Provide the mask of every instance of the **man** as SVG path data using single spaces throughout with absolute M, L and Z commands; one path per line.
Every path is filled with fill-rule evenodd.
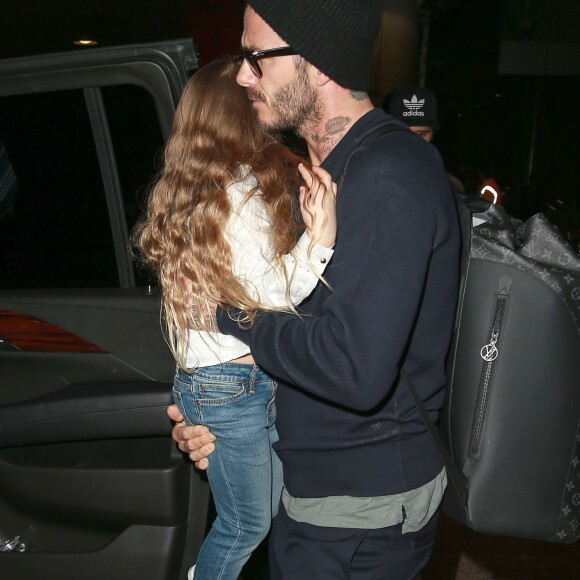
M 430 556 L 436 527 L 437 511 L 446 483 L 442 462 L 401 374 L 401 368 L 409 375 L 434 420 L 443 404 L 444 364 L 452 329 L 458 281 L 459 238 L 454 201 L 438 152 L 380 109 L 374 109 L 366 93 L 371 50 L 380 19 L 380 1 L 320 0 L 249 0 L 245 13 L 242 42 L 244 61 L 238 75 L 263 126 L 272 129 L 293 128 L 306 140 L 312 162 L 324 166 L 340 184 L 337 206 L 338 234 L 333 257 L 324 274 L 328 285 L 320 284 L 301 308 L 303 315 L 263 312 L 250 330 L 241 330 L 225 311 L 217 309 L 219 329 L 247 341 L 258 364 L 278 378 L 277 423 L 280 441 L 274 446 L 283 464 L 285 488 L 277 517 L 273 521 L 270 544 L 271 579 L 415 579 Z M 202 469 L 216 439 L 202 426 L 185 427 L 178 423 L 173 437 Z M 398 129 L 361 144 L 377 128 L 396 124 Z M 173 406 L 169 415 L 179 423 L 184 419 Z
M 412 131 L 420 136 L 428 142 L 432 142 L 436 132 L 439 128 L 437 100 L 433 92 L 429 89 L 416 87 L 408 87 L 400 89 L 394 91 L 387 100 L 386 107 L 387 112 L 396 118 L 407 124 Z

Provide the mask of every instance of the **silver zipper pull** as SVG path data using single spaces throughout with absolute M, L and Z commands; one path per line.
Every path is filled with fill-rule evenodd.
M 497 331 L 493 331 L 491 339 L 489 343 L 483 346 L 480 352 L 480 355 L 483 360 L 487 362 L 491 362 L 495 360 L 498 356 L 499 352 L 496 346 L 497 341 L 499 334 L 499 330 Z

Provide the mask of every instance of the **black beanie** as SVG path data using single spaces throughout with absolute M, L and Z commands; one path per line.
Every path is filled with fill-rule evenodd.
M 379 29 L 381 0 L 247 0 L 249 4 L 275 32 L 299 54 L 341 86 L 353 90 L 368 91 L 372 45 Z
M 438 113 L 437 108 L 437 101 L 433 92 L 429 89 L 416 87 L 407 87 L 393 92 L 388 101 L 387 112 L 410 126 L 424 126 L 439 129 Z

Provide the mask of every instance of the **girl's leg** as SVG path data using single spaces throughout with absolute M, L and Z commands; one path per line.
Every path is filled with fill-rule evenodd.
M 217 437 L 216 449 L 212 455 L 207 473 L 218 515 L 202 547 L 196 563 L 195 578 L 203 580 L 235 580 L 252 552 L 267 534 L 271 523 L 272 470 L 267 407 L 272 397 L 273 383 L 261 370 L 249 365 L 225 365 L 211 368 L 220 370 L 220 377 L 206 369 L 201 369 L 192 376 L 188 386 L 181 377 L 176 380 L 174 391 L 176 400 L 183 410 L 188 422 L 207 424 Z

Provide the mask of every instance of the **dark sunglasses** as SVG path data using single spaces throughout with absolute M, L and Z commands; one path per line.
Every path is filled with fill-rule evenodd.
M 278 56 L 295 55 L 298 53 L 290 46 L 284 46 L 286 47 L 275 48 L 264 50 L 258 50 L 254 51 L 241 48 L 240 53 L 243 59 L 246 60 L 251 70 L 256 77 L 262 78 L 263 74 L 259 65 L 259 60 Z

